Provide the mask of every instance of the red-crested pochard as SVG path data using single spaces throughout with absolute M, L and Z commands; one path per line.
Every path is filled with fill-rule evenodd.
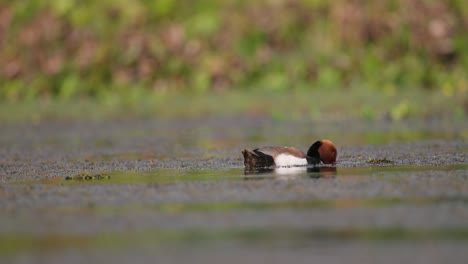
M 321 162 L 325 164 L 336 164 L 337 152 L 336 148 L 330 140 L 321 140 L 315 142 L 308 150 L 307 154 L 300 150 L 292 147 L 264 147 L 251 150 L 245 149 L 241 151 L 244 157 L 244 163 L 245 167 L 254 168 L 269 167 L 274 166 L 281 167 L 298 166 L 315 165 Z

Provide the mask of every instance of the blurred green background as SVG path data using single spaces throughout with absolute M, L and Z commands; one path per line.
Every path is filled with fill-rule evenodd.
M 0 119 L 32 118 L 36 120 L 60 116 L 112 116 L 133 113 L 137 115 L 203 115 L 217 113 L 267 114 L 277 118 L 353 118 L 398 120 L 410 117 L 441 117 L 459 120 L 466 119 L 468 104 L 468 2 L 464 0 L 396 0 L 392 1 L 338 0 L 266 0 L 252 1 L 234 0 L 160 1 L 90 0 L 34 0 L 14 1 L 0 0 Z

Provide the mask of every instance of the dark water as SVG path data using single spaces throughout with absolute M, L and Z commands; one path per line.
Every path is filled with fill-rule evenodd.
M 449 126 L 445 123 L 353 124 L 347 123 L 317 124 L 235 119 L 192 121 L 89 123 L 70 124 L 58 123 L 30 127 L 26 126 L 9 127 L 1 133 L 0 200 L 0 263 L 51 263 L 204 262 L 223 263 L 254 262 L 334 263 L 401 262 L 424 263 L 465 263 L 468 244 L 468 174 L 466 129 L 462 123 Z M 312 139 L 331 138 L 338 145 L 339 157 L 337 167 L 286 168 L 256 171 L 244 171 L 239 150 L 245 147 L 279 144 L 307 148 Z

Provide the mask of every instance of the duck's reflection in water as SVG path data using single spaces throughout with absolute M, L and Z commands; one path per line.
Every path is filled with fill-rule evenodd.
M 336 176 L 337 172 L 337 167 L 333 166 L 333 167 L 326 166 L 324 167 L 313 167 L 307 168 L 307 172 L 310 178 L 333 178 Z
M 307 176 L 311 178 L 334 178 L 337 172 L 337 168 L 334 166 L 314 166 L 312 167 L 289 167 L 267 168 L 255 168 L 253 169 L 245 168 L 244 173 L 247 177 L 244 179 L 254 179 L 277 178 L 292 178 L 296 176 Z

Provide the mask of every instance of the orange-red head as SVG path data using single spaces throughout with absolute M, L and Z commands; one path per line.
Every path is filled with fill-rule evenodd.
M 310 147 L 307 153 L 309 157 L 317 160 L 317 164 L 320 160 L 321 161 L 325 164 L 336 164 L 337 155 L 337 151 L 336 148 L 333 143 L 329 140 L 324 139 L 316 142 Z
M 337 152 L 336 148 L 333 143 L 329 140 L 323 139 L 325 140 L 321 140 L 322 144 L 321 145 L 318 149 L 318 151 L 320 155 L 320 160 L 325 164 L 335 164 L 336 162 L 337 156 Z

